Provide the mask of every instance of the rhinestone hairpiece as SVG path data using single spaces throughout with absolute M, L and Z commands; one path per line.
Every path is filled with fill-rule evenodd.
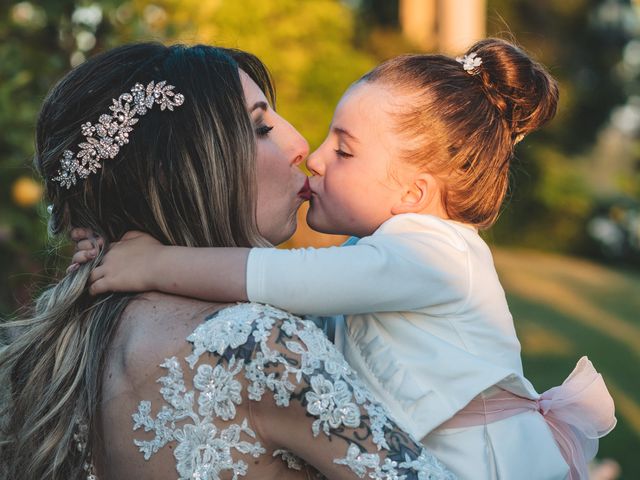
M 465 71 L 471 75 L 475 75 L 479 73 L 478 67 L 482 65 L 482 59 L 474 52 L 470 53 L 461 57 L 456 57 L 456 61 L 462 64 Z
M 97 173 L 97 169 L 101 168 L 101 161 L 108 158 L 113 159 L 118 153 L 121 147 L 129 142 L 129 133 L 133 131 L 133 126 L 140 120 L 135 116 L 143 116 L 156 104 L 160 105 L 161 112 L 167 109 L 171 111 L 185 102 L 182 94 L 173 92 L 174 85 L 166 85 L 166 81 L 155 82 L 151 81 L 147 86 L 137 83 L 131 88 L 131 93 L 125 93 L 112 100 L 113 104 L 109 108 L 112 114 L 102 114 L 95 125 L 89 121 L 81 126 L 82 133 L 85 137 L 85 142 L 78 144 L 80 151 L 76 154 L 70 150 L 65 150 L 60 161 L 61 167 L 52 179 L 68 189 L 80 179 L 87 178 L 90 173 Z

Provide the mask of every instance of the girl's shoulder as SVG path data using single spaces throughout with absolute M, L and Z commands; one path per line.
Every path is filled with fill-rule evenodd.
M 370 237 L 365 237 L 373 242 L 380 241 L 387 241 L 439 247 L 443 249 L 451 249 L 461 252 L 467 252 L 476 242 L 483 242 L 477 231 L 473 226 L 431 215 L 411 213 L 396 215 L 384 222 Z

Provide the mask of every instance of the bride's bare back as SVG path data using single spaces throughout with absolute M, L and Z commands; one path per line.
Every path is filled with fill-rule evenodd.
M 365 473 L 381 479 L 394 478 L 393 473 L 416 479 L 419 472 L 432 474 L 431 478 L 451 478 L 442 465 L 419 445 L 398 429 L 355 376 L 341 355 L 316 326 L 274 308 L 257 304 L 245 304 L 229 307 L 151 292 L 132 302 L 124 313 L 109 352 L 103 378 L 103 401 L 100 413 L 99 451 L 93 453 L 100 480 L 128 478 L 147 479 L 203 478 L 222 479 L 239 477 L 281 480 L 312 477 L 318 474 L 311 464 L 329 478 L 361 478 Z

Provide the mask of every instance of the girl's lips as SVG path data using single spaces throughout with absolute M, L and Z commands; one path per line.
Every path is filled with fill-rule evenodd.
M 307 201 L 311 199 L 312 193 L 309 183 L 309 178 L 307 177 L 302 187 L 298 193 L 297 195 L 301 198 Z

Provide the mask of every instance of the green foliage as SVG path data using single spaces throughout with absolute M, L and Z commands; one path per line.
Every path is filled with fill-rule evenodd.
M 46 227 L 46 209 L 40 197 L 41 193 L 40 180 L 32 165 L 35 126 L 40 106 L 50 87 L 70 69 L 72 61 L 81 61 L 84 56 L 100 50 L 112 43 L 113 31 L 111 22 L 99 20 L 113 12 L 119 1 L 105 0 L 99 5 L 67 0 L 47 0 L 35 3 L 14 1 L 3 5 L 0 14 L 0 268 L 0 315 L 9 314 L 32 297 L 35 281 L 39 284 L 49 282 L 60 266 L 60 259 L 49 250 L 60 246 L 50 247 Z M 78 16 L 77 12 L 83 8 L 91 15 Z
M 283 0 L 266 2 L 261 0 L 202 2 L 198 0 L 162 0 L 155 3 L 166 11 L 170 20 L 157 34 L 174 41 L 210 43 L 240 48 L 258 55 L 271 70 L 277 85 L 279 112 L 306 136 L 312 146 L 317 146 L 325 136 L 335 105 L 346 88 L 355 80 L 375 65 L 375 60 L 353 47 L 354 15 L 348 7 L 334 0 Z
M 573 252 L 585 252 L 588 242 L 585 229 L 596 203 L 596 193 L 586 179 L 589 167 L 584 155 L 596 145 L 598 131 L 607 125 L 612 108 L 625 102 L 627 98 L 623 81 L 616 73 L 624 46 L 634 37 L 628 21 L 634 18 L 628 10 L 617 20 L 605 21 L 602 10 L 606 2 L 583 0 L 534 2 L 523 0 L 489 0 L 489 34 L 510 37 L 512 32 L 521 45 L 548 68 L 560 84 L 560 101 L 557 116 L 543 131 L 528 138 L 518 150 L 513 177 L 511 200 L 491 236 L 496 242 L 526 245 Z M 615 3 L 628 7 L 628 2 L 621 1 Z
M 488 0 L 488 32 L 492 35 L 509 36 L 512 31 L 516 40 L 536 58 L 549 68 L 551 72 L 561 83 L 561 95 L 558 116 L 546 129 L 545 143 L 569 153 L 580 152 L 591 147 L 597 132 L 608 119 L 613 106 L 623 103 L 626 99 L 622 83 L 614 73 L 614 69 L 620 60 L 623 48 L 632 36 L 622 23 L 604 24 L 598 13 L 604 1 L 572 0 L 535 2 L 526 0 Z M 624 0 L 614 3 L 628 4 Z
M 562 154 L 559 150 L 536 144 L 530 147 L 522 146 L 525 150 L 521 158 L 516 158 L 511 183 L 512 187 L 502 215 L 490 238 L 500 243 L 514 244 L 545 249 L 566 250 L 576 252 L 584 249 L 585 236 L 584 225 L 593 208 L 593 196 L 580 171 L 576 168 L 572 159 Z
M 74 7 L 74 2 L 68 1 L 41 2 L 36 6 L 26 3 L 11 5 L 0 13 L 0 133 L 0 242 L 0 266 L 4 273 L 0 278 L 0 313 L 5 313 L 14 307 L 17 301 L 24 301 L 29 297 L 25 285 L 32 280 L 25 272 L 33 273 L 42 271 L 43 256 L 41 252 L 46 238 L 42 215 L 43 209 L 34 205 L 18 206 L 14 201 L 12 188 L 19 177 L 33 178 L 32 165 L 34 127 L 40 104 L 48 89 L 62 74 L 68 66 L 69 50 L 67 44 L 70 23 L 69 16 Z

